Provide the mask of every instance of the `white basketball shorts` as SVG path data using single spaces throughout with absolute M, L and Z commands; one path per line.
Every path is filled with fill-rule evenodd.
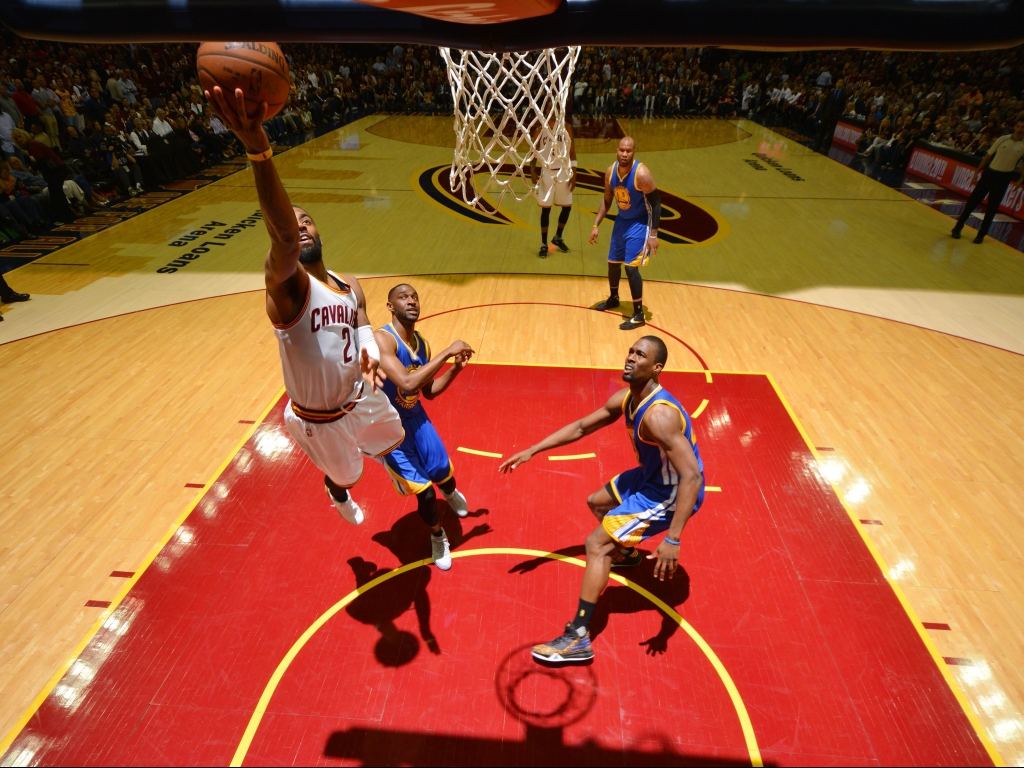
M 569 182 L 556 180 L 554 172 L 548 169 L 543 169 L 538 186 L 538 196 L 542 207 L 550 207 L 554 204 L 563 207 L 572 206 L 572 193 Z
M 370 393 L 367 387 L 361 400 L 353 409 L 336 421 L 325 423 L 307 422 L 294 413 L 290 400 L 284 411 L 284 419 L 291 436 L 318 468 L 339 486 L 347 488 L 356 484 L 362 474 L 364 457 L 381 458 L 399 446 L 406 436 L 397 411 L 379 388 L 376 393 Z

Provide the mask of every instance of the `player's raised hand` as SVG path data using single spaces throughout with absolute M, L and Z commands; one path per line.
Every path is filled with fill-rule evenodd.
M 208 90 L 204 91 L 207 99 L 228 128 L 235 134 L 247 149 L 261 151 L 264 145 L 269 146 L 269 141 L 266 137 L 262 126 L 269 108 L 266 102 L 262 102 L 255 115 L 251 117 L 246 112 L 244 94 L 241 88 L 235 89 L 233 102 L 220 86 L 214 86 L 212 93 Z
M 677 568 L 679 553 L 679 545 L 672 545 L 662 541 L 654 552 L 646 557 L 649 560 L 657 558 L 654 568 L 654 576 L 664 582 L 666 574 L 671 580 Z
M 382 386 L 386 378 L 386 374 L 379 366 L 379 361 L 369 356 L 367 351 L 364 347 L 360 352 L 360 369 L 365 383 L 370 384 L 373 393 L 376 393 L 378 386 Z
M 595 224 L 592 229 L 589 240 L 590 245 L 595 245 L 598 239 L 599 235 L 599 227 Z
M 503 474 L 508 473 L 525 463 L 531 460 L 534 454 L 531 449 L 528 449 L 517 453 L 505 460 L 499 467 L 499 472 Z
M 457 357 L 467 353 L 471 355 L 475 352 L 467 343 L 461 340 L 456 340 L 446 349 L 446 357 Z

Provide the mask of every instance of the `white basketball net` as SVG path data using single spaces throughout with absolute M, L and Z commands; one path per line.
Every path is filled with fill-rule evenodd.
M 555 169 L 555 180 L 568 181 L 571 175 L 565 125 L 566 102 L 579 49 L 578 45 L 565 48 L 513 53 L 490 53 L 439 48 L 446 65 L 454 99 L 456 141 L 450 178 L 452 193 L 459 193 L 468 204 L 477 206 L 488 191 L 498 192 L 498 206 L 505 194 L 510 192 L 518 202 L 537 194 L 537 185 L 531 179 L 530 162 L 536 161 L 538 177 L 544 168 Z M 548 133 L 548 140 L 542 142 L 542 133 Z

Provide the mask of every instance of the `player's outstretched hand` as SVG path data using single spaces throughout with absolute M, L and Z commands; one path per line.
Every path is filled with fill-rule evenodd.
M 472 351 L 468 351 L 456 355 L 453 361 L 455 368 L 461 371 L 467 364 L 473 353 Z
M 376 393 L 378 386 L 382 386 L 386 378 L 386 374 L 379 366 L 379 361 L 369 356 L 365 348 L 360 351 L 360 369 L 365 383 L 370 385 L 373 393 Z
M 679 553 L 679 545 L 672 545 L 662 541 L 653 554 L 648 555 L 646 559 L 657 559 L 654 568 L 654 576 L 664 582 L 666 574 L 671 580 L 677 568 Z
M 255 116 L 249 118 L 245 106 L 244 92 L 236 87 L 233 102 L 220 86 L 214 86 L 212 93 L 208 90 L 204 91 L 207 99 L 228 128 L 235 134 L 247 149 L 258 151 L 265 144 L 269 147 L 269 141 L 266 137 L 262 126 L 269 108 L 266 102 L 262 102 Z
M 528 449 L 517 453 L 505 460 L 499 467 L 499 472 L 503 474 L 508 473 L 525 463 L 531 460 L 533 456 L 533 452 Z
M 467 343 L 461 340 L 456 340 L 446 349 L 446 357 L 457 357 L 466 353 L 471 355 L 475 352 Z
M 595 245 L 598 239 L 599 235 L 599 229 L 598 225 L 594 225 L 590 235 L 589 242 L 591 245 Z

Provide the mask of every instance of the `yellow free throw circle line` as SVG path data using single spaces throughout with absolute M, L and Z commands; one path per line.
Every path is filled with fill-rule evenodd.
M 327 610 L 306 629 L 285 655 L 268 681 L 232 758 L 229 766 L 241 766 L 272 697 L 289 666 L 308 641 L 335 615 L 362 594 L 396 576 L 422 566 L 430 565 L 433 559 L 423 559 L 402 566 L 378 577 L 351 592 Z M 679 625 L 697 645 L 714 668 L 726 689 L 739 719 L 751 765 L 760 768 L 763 764 L 750 718 L 736 686 L 725 667 L 713 650 L 694 628 L 674 609 L 644 588 L 615 573 L 611 573 L 610 578 L 630 588 L 650 601 Z M 549 552 L 528 549 L 500 547 L 451 552 L 451 557 L 457 558 L 487 555 L 515 555 L 547 558 L 585 567 L 586 563 L 580 559 Z

